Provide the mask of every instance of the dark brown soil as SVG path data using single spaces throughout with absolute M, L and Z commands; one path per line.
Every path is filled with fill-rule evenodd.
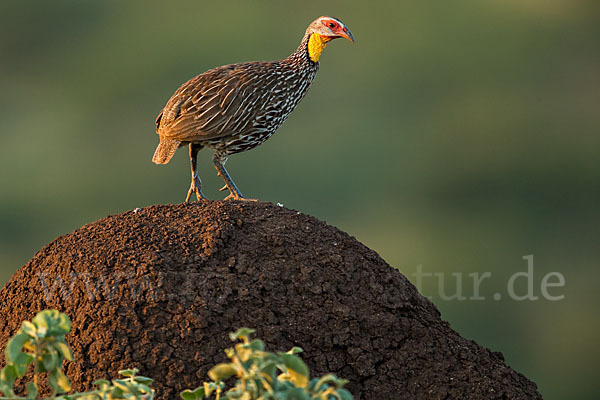
M 67 338 L 74 350 L 76 361 L 65 364 L 75 389 L 87 389 L 96 378 L 115 377 L 118 369 L 137 366 L 143 375 L 154 377 L 159 399 L 177 399 L 179 390 L 197 387 L 213 364 L 226 360 L 223 349 L 231 345 L 227 333 L 241 326 L 255 327 L 270 350 L 287 350 L 295 345 L 304 348 L 303 357 L 314 376 L 332 372 L 351 381 L 347 386 L 357 399 L 517 399 L 541 398 L 534 383 L 505 365 L 503 357 L 461 337 L 444 322 L 435 306 L 420 295 L 402 274 L 390 266 L 374 252 L 343 232 L 302 213 L 265 203 L 209 202 L 148 207 L 136 213 L 131 211 L 92 223 L 47 245 L 0 290 L 0 347 L 17 331 L 22 321 L 47 308 L 55 308 L 71 316 L 74 330 Z

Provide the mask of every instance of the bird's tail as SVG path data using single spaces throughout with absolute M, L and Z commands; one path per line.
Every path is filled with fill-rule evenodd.
M 180 147 L 181 143 L 180 141 L 171 139 L 161 139 L 159 144 L 155 151 L 152 161 L 157 164 L 164 164 L 168 163 L 173 156 L 177 149 Z

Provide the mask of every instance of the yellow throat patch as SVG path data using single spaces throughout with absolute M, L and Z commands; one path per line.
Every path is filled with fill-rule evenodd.
M 332 39 L 321 35 L 317 33 L 313 33 L 309 39 L 308 46 L 308 50 L 310 59 L 314 62 L 318 62 L 321 54 L 323 50 L 326 46 L 327 42 Z

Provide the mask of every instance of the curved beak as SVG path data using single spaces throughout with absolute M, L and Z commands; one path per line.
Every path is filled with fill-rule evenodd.
M 344 26 L 342 31 L 338 33 L 340 37 L 343 37 L 354 43 L 354 38 L 352 33 L 348 28 Z

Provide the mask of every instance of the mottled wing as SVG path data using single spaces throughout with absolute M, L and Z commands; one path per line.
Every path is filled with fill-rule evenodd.
M 270 63 L 244 63 L 224 66 L 206 72 L 188 81 L 179 88 L 168 102 L 157 118 L 157 133 L 163 137 L 182 141 L 211 139 L 229 135 L 233 133 L 239 134 L 253 128 L 251 123 L 260 111 L 257 100 L 270 91 L 267 77 Z

